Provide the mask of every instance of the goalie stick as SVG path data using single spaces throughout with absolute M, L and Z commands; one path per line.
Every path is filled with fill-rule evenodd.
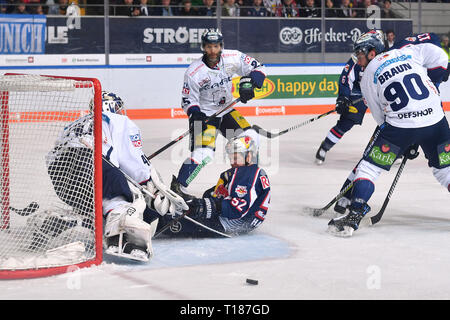
M 299 128 L 310 123 L 328 115 L 336 111 L 336 109 L 334 109 L 327 111 L 327 112 L 315 117 L 296 125 L 276 133 L 270 132 L 264 129 L 257 125 L 253 125 L 252 128 L 260 134 L 270 139 L 275 138 L 279 136 Z M 354 101 L 353 100 L 353 104 L 357 103 L 363 100 L 363 98 L 360 98 Z
M 189 135 L 190 131 L 191 130 L 189 130 L 184 133 L 164 146 L 159 149 L 149 156 L 147 156 L 147 159 L 150 160 L 170 147 L 188 135 Z M 206 119 L 205 123 L 208 123 L 209 120 L 219 115 L 223 112 L 231 108 L 237 103 L 240 101 L 240 98 L 237 98 L 228 105 L 222 109 L 218 111 L 211 116 Z
M 28 216 L 34 213 L 39 209 L 39 205 L 37 202 L 33 201 L 26 207 L 22 209 L 18 209 L 13 207 L 9 207 L 10 210 L 15 213 L 21 216 Z

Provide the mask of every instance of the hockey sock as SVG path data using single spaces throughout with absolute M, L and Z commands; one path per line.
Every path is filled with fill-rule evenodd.
M 374 183 L 372 181 L 365 179 L 357 179 L 354 183 L 353 191 L 352 196 L 352 203 L 357 199 L 361 199 L 365 201 L 366 202 L 368 202 L 374 191 L 375 187 Z
M 352 192 L 352 188 L 351 188 L 342 196 L 348 199 L 351 199 Z M 341 189 L 340 189 L 341 191 L 345 189 L 352 181 L 348 179 L 344 182 L 344 183 Z
M 177 180 L 182 186 L 187 187 L 189 184 L 198 173 L 194 175 L 193 175 L 199 165 L 198 163 L 191 162 L 185 161 L 181 167 L 178 174 Z

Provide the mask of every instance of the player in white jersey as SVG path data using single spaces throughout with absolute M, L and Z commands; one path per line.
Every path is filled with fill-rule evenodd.
M 215 117 L 210 117 L 232 102 L 232 77 L 236 75 L 241 76 L 239 84 L 240 101 L 246 103 L 254 97 L 254 87 L 261 88 L 265 78 L 265 67 L 256 60 L 236 50 L 224 50 L 223 35 L 217 30 L 209 29 L 202 36 L 202 46 L 203 56 L 191 64 L 185 72 L 182 93 L 182 108 L 189 117 L 190 135 L 190 147 L 191 155 L 182 165 L 176 179 L 174 176 L 171 187 L 174 191 L 187 197 L 186 188 L 198 174 L 201 169 L 214 158 L 216 139 L 218 131 L 228 139 L 241 134 L 250 135 L 257 144 L 259 140 L 257 132 L 253 130 L 245 118 L 235 109 L 229 110 Z
M 436 179 L 450 192 L 450 132 L 449 125 L 444 113 L 438 90 L 427 74 L 427 69 L 434 70 L 435 83 L 439 83 L 438 77 L 444 77 L 447 71 L 447 58 L 443 50 L 437 46 L 429 43 L 407 45 L 402 48 L 382 53 L 380 41 L 372 34 L 368 33 L 355 43 L 355 52 L 359 64 L 366 69 L 361 80 L 361 91 L 375 120 L 380 127 L 380 133 L 374 140 L 373 144 L 357 167 L 350 207 L 350 214 L 330 220 L 328 231 L 336 236 L 350 236 L 358 227 L 361 219 L 371 210 L 367 203 L 374 191 L 374 183 L 383 170 L 389 170 L 391 166 L 397 157 L 404 154 L 411 145 L 418 144 L 421 148 Z
M 164 186 L 157 173 L 142 151 L 142 140 L 140 130 L 133 121 L 123 114 L 124 108 L 122 99 L 113 93 L 103 91 L 102 96 L 102 179 L 103 215 L 105 219 L 104 229 L 105 243 L 105 253 L 135 260 L 148 261 L 153 253 L 151 239 L 155 232 L 158 218 L 166 214 L 175 214 L 178 209 L 181 213 L 182 208 L 178 207 L 179 203 L 184 201 L 178 196 L 173 199 L 164 192 L 169 189 Z M 64 202 L 75 208 L 80 207 L 75 196 L 81 190 L 93 190 L 89 176 L 86 168 L 93 168 L 87 163 L 92 162 L 93 130 L 93 114 L 91 113 L 68 125 L 61 134 L 54 148 L 47 156 L 48 171 L 57 194 Z M 136 186 L 128 181 L 125 174 L 132 180 L 144 186 L 149 192 L 147 196 Z M 66 183 L 69 176 L 71 183 Z

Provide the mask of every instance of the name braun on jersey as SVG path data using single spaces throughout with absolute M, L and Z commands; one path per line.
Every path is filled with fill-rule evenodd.
M 387 80 L 392 77 L 407 70 L 413 69 L 412 68 L 412 66 L 408 63 L 403 63 L 403 64 L 396 66 L 387 71 L 383 72 L 383 74 L 378 76 L 377 78 L 380 83 L 381 84 L 382 84 Z
M 403 113 L 400 113 L 397 115 L 399 119 L 408 118 L 413 118 L 418 117 L 427 116 L 433 113 L 433 109 L 431 108 L 427 108 L 427 109 L 419 111 L 415 111 Z

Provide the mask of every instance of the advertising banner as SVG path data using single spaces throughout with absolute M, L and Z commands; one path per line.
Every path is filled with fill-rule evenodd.
M 111 17 L 109 21 L 110 31 L 110 54 L 160 54 L 173 53 L 195 54 L 200 52 L 201 36 L 205 29 L 216 27 L 216 19 L 199 17 L 184 18 L 174 17 L 141 17 L 137 18 L 121 17 Z M 321 52 L 321 19 L 284 18 L 280 19 L 258 18 L 222 18 L 222 30 L 226 47 L 250 53 L 254 52 L 269 53 Z M 52 54 L 87 54 L 104 53 L 104 19 L 96 17 L 81 17 L 76 24 L 70 24 L 67 18 L 52 17 L 47 19 L 47 39 L 45 51 Z M 352 19 L 350 24 L 346 19 L 326 19 L 325 30 L 326 52 L 351 52 L 353 43 L 361 34 L 369 30 L 366 19 Z M 380 21 L 380 27 L 384 30 L 393 29 L 398 39 L 411 35 L 412 31 L 412 20 L 397 19 Z
M 6 15 L 0 14 L 0 54 L 45 54 L 45 41 L 46 21 L 46 17 L 41 15 L 22 15 L 10 14 Z

